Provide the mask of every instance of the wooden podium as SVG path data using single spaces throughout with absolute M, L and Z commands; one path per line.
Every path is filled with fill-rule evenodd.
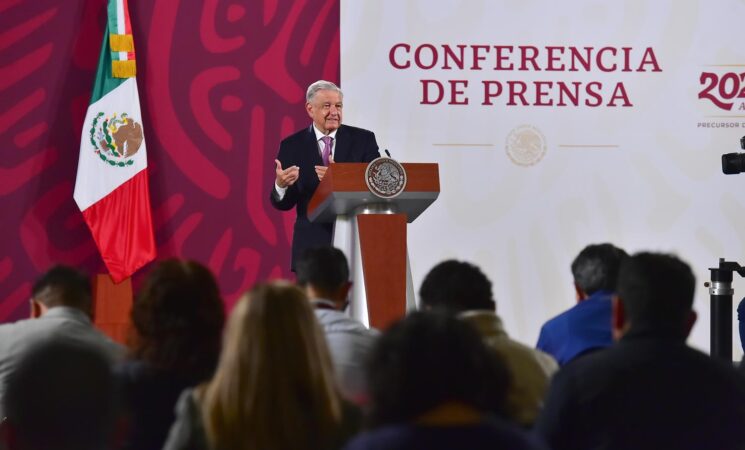
M 309 220 L 316 222 L 334 222 L 334 245 L 345 253 L 350 263 L 353 286 L 349 313 L 367 326 L 382 329 L 404 315 L 407 309 L 415 306 L 413 289 L 407 251 L 407 223 L 413 222 L 438 196 L 440 191 L 438 165 L 431 163 L 402 163 L 407 175 L 407 182 L 403 192 L 393 198 L 382 198 L 370 191 L 365 180 L 366 163 L 335 163 L 330 165 L 309 204 L 308 211 Z

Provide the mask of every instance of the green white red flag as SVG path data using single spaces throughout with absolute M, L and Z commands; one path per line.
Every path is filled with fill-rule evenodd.
M 123 280 L 156 257 L 149 193 L 146 147 L 144 138 L 136 78 L 135 56 L 127 0 L 109 0 L 107 25 L 102 46 L 94 85 L 82 132 L 78 168 L 74 196 L 112 278 L 116 283 Z

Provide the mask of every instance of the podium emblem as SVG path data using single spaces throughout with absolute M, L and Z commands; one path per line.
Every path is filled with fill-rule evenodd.
M 399 162 L 387 157 L 379 157 L 368 164 L 365 174 L 365 179 L 369 190 L 375 195 L 382 198 L 393 198 L 399 195 L 404 190 L 407 180 L 405 169 Z

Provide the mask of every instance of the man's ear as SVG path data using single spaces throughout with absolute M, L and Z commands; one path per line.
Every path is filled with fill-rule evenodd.
M 309 117 L 313 118 L 312 113 L 312 106 L 310 102 L 307 102 L 305 106 L 305 108 L 309 116 Z
M 576 295 L 576 299 L 577 303 L 581 302 L 587 298 L 587 295 L 583 289 L 575 282 L 574 281 L 574 286 Z
M 311 283 L 308 283 L 304 285 L 298 285 L 299 287 L 305 291 L 306 295 L 309 299 L 315 299 L 319 297 L 319 294 L 315 288 Z
M 614 341 L 618 341 L 625 334 L 629 327 L 626 316 L 624 305 L 622 299 L 615 294 L 612 298 L 612 333 Z
M 33 318 L 37 318 L 43 315 L 43 314 L 46 310 L 46 307 L 41 303 L 33 299 L 32 298 L 29 302 L 30 306 L 30 317 Z
M 353 284 L 351 281 L 346 281 L 340 288 L 339 297 L 344 300 L 348 299 L 349 294 L 352 288 Z
M 341 310 L 345 310 L 349 302 L 349 294 L 352 287 L 352 282 L 348 281 L 342 284 L 333 294 L 334 298 L 330 299 L 330 300 L 334 301 Z

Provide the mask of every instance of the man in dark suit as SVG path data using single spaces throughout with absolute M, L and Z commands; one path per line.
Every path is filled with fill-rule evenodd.
M 308 204 L 319 183 L 323 179 L 329 163 L 338 162 L 370 162 L 379 156 L 375 135 L 370 131 L 342 124 L 343 94 L 336 84 L 323 80 L 319 80 L 309 86 L 306 95 L 306 110 L 313 124 L 282 140 L 276 161 L 276 180 L 270 196 L 273 207 L 282 210 L 289 210 L 295 207 L 297 215 L 294 229 L 291 267 L 294 272 L 295 262 L 305 249 L 331 245 L 332 239 L 333 223 L 312 223 L 308 220 L 307 211 Z
M 723 363 L 687 346 L 685 342 L 697 316 L 692 309 L 695 280 L 689 265 L 674 256 L 650 253 L 638 253 L 622 262 L 612 309 L 614 339 L 620 340 L 609 348 L 576 360 L 562 368 L 554 378 L 542 413 L 536 425 L 536 430 L 554 450 L 616 449 L 620 450 L 669 449 L 745 449 L 745 379 L 729 364 Z

